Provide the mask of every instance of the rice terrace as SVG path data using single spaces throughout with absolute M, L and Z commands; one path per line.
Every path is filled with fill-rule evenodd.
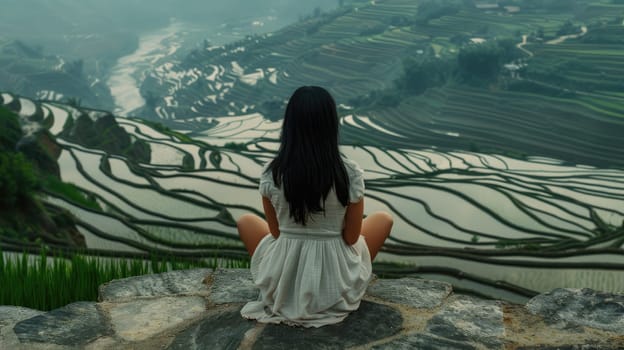
M 22 238 L 0 231 L 1 251 L 39 254 L 41 245 L 64 252 L 122 258 L 173 255 L 188 262 L 217 257 L 223 261 L 246 261 L 247 254 L 237 235 L 235 219 L 247 211 L 262 214 L 257 175 L 277 151 L 284 101 L 298 85 L 319 85 L 330 89 L 339 104 L 342 152 L 359 163 L 366 172 L 366 212 L 389 210 L 395 218 L 395 226 L 373 270 L 384 278 L 415 272 L 428 278 L 449 281 L 461 291 L 522 302 L 539 292 L 562 286 L 624 293 L 624 0 L 558 0 L 455 1 L 375 0 L 371 1 L 340 1 L 342 6 L 310 15 L 274 32 L 250 35 L 238 41 L 213 45 L 207 41 L 182 54 L 162 54 L 137 82 L 138 100 L 130 101 L 112 93 L 108 110 L 62 99 L 57 92 L 30 96 L 7 90 L 0 94 L 0 105 L 18 119 L 23 133 L 43 144 L 54 144 L 60 182 L 47 181 L 38 195 L 45 211 L 69 210 L 83 241 L 47 236 Z M 123 147 L 95 141 L 103 131 L 127 139 Z M 113 110 L 127 111 L 131 104 L 142 107 L 113 117 Z

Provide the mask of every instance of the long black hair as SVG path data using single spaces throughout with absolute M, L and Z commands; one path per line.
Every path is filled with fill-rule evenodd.
M 305 225 L 311 213 L 325 212 L 325 201 L 330 191 L 333 187 L 340 203 L 347 207 L 349 196 L 349 179 L 339 151 L 338 142 L 338 128 L 339 124 L 335 101 L 326 89 L 314 86 L 305 86 L 297 89 L 291 97 L 286 107 L 280 140 L 281 144 L 277 155 L 269 165 L 267 171 L 272 171 L 273 180 L 278 187 L 282 186 L 286 200 L 289 204 L 289 213 L 295 222 Z

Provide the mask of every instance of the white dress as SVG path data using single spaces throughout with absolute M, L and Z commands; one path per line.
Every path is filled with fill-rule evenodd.
M 305 226 L 296 223 L 289 215 L 289 207 L 281 189 L 275 186 L 271 173 L 263 172 L 259 184 L 261 195 L 270 199 L 276 211 L 279 224 L 280 235 L 276 240 L 270 233 L 262 239 L 251 259 L 251 273 L 255 284 L 260 290 L 258 301 L 249 302 L 242 308 L 241 313 L 243 317 L 265 323 L 280 323 L 308 327 L 319 327 L 340 322 L 351 312 L 358 308 L 372 275 L 371 260 L 367 245 L 362 236 L 351 247 L 344 242 L 341 232 L 343 227 L 346 208 L 341 205 L 332 189 L 329 194 L 325 203 L 325 215 L 321 213 L 313 214 L 308 220 Z M 364 192 L 363 172 L 355 162 L 343 158 L 350 182 L 349 200 L 354 203 L 362 200 Z

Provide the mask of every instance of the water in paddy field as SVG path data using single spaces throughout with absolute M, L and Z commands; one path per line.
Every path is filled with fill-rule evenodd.
M 624 171 L 583 166 L 570 166 L 556 160 L 537 157 L 521 160 L 499 155 L 470 152 L 443 152 L 432 149 L 389 149 L 370 146 L 341 146 L 342 153 L 360 164 L 365 171 L 367 188 L 366 213 L 385 209 L 393 214 L 395 222 L 387 250 L 379 255 L 379 260 L 419 266 L 440 266 L 461 270 L 468 274 L 505 282 L 535 291 L 545 291 L 557 287 L 591 287 L 604 290 L 622 291 L 624 254 L 600 250 L 621 241 L 621 237 L 599 236 L 592 214 L 607 224 L 619 225 L 624 218 Z M 261 213 L 262 207 L 257 188 L 257 179 L 264 163 L 270 159 L 277 147 L 281 123 L 266 120 L 260 113 L 212 119 L 205 130 L 194 132 L 192 144 L 164 134 L 137 120 L 118 118 L 118 122 L 131 134 L 149 143 L 153 151 L 150 164 L 133 164 L 123 157 L 107 157 L 105 153 L 60 140 L 63 151 L 59 160 L 62 179 L 87 190 L 96 196 L 104 211 L 100 213 L 84 210 L 59 198 L 50 197 L 47 201 L 68 208 L 80 220 L 91 225 L 79 227 L 89 248 L 129 252 L 149 251 L 155 249 L 183 254 L 201 254 L 213 240 L 240 247 L 232 219 L 248 212 Z M 55 118 L 51 131 L 72 114 L 65 106 L 47 103 L 42 106 L 54 112 Z M 384 133 L 374 120 L 349 117 L 349 122 L 368 126 L 370 132 Z M 583 246 L 570 254 L 558 255 L 557 245 L 575 241 Z M 481 284 L 466 278 L 437 276 L 469 289 Z M 233 140 L 247 146 L 243 149 L 229 149 L 221 146 Z M 193 166 L 185 171 L 181 169 L 184 157 L 193 158 Z M 537 250 L 512 253 L 513 248 L 534 245 Z M 343 123 L 344 130 L 362 127 Z M 170 227 L 157 230 L 158 240 L 154 239 L 154 227 Z M 488 294 L 497 288 L 481 286 Z M 511 293 L 501 291 L 494 294 L 500 297 Z M 509 300 L 523 300 L 518 295 Z
M 430 20 L 427 30 L 392 17 L 393 25 L 370 25 L 378 18 L 376 8 L 385 7 L 380 13 L 409 12 L 413 4 L 407 1 L 370 2 L 336 20 L 319 19 L 320 28 L 292 27 L 295 39 L 257 27 L 276 19 L 245 19 L 241 25 L 203 27 L 176 19 L 160 29 L 143 32 L 134 52 L 119 59 L 106 80 L 114 100 L 118 124 L 135 139 L 144 140 L 150 147 L 150 162 L 140 163 L 70 142 L 59 136 L 66 122 L 83 111 L 59 103 L 34 101 L 3 92 L 2 103 L 21 102 L 20 119 L 34 131 L 46 124 L 62 148 L 59 160 L 62 179 L 88 191 L 103 210 L 95 212 L 50 195 L 47 202 L 69 209 L 77 218 L 88 248 L 128 253 L 159 251 L 184 256 L 210 256 L 214 247 L 245 255 L 236 233 L 235 220 L 244 213 L 263 213 L 257 182 L 262 166 L 273 157 L 279 146 L 280 123 L 265 101 L 280 103 L 295 87 L 311 81 L 323 86 L 323 74 L 340 100 L 340 124 L 345 143 L 340 150 L 366 170 L 366 214 L 381 210 L 391 212 L 395 221 L 393 232 L 378 260 L 389 263 L 379 271 L 417 271 L 421 276 L 449 281 L 457 287 L 516 301 L 527 298 L 505 284 L 540 292 L 559 287 L 588 288 L 624 293 L 624 234 L 620 228 L 624 222 L 624 169 L 602 167 L 596 157 L 610 157 L 618 165 L 618 138 L 606 122 L 599 131 L 589 130 L 590 139 L 579 138 L 587 120 L 595 122 L 621 117 L 622 93 L 595 90 L 579 93 L 576 99 L 543 93 L 527 98 L 527 91 L 513 92 L 494 85 L 481 89 L 453 84 L 435 87 L 397 107 L 364 109 L 343 96 L 372 98 L 364 93 L 394 87 L 394 77 L 384 82 L 378 77 L 399 76 L 399 68 L 380 65 L 408 52 L 421 56 L 432 50 L 437 59 L 458 49 L 447 38 L 455 28 L 469 29 L 472 17 L 486 16 L 492 31 L 498 29 L 521 34 L 512 44 L 549 66 L 551 51 L 582 52 L 579 60 L 592 59 L 596 51 L 583 48 L 581 39 L 594 33 L 583 24 L 579 33 L 555 34 L 565 15 L 554 14 L 545 30 L 551 37 L 540 46 L 528 30 L 538 23 L 517 8 L 527 22 L 515 23 L 516 10 L 498 14 L 468 10 Z M 512 150 L 521 149 L 524 154 L 487 151 L 493 134 L 504 134 Z M 560 65 L 568 78 L 586 79 L 596 85 L 595 76 L 574 70 L 583 64 Z M 602 81 L 617 73 L 621 60 L 606 60 Z M 139 114 L 164 123 L 168 129 L 129 117 Z M 153 110 L 147 110 L 144 96 L 153 91 L 158 100 Z M 602 42 L 599 49 L 618 57 L 622 51 Z M 469 36 L 483 44 L 492 40 L 487 33 Z M 47 122 L 34 121 L 40 106 Z M 355 31 L 354 39 L 342 39 L 342 32 Z M 437 37 L 435 44 L 423 43 L 431 35 Z M 470 136 L 482 144 L 468 147 Z M 194 48 L 199 50 L 198 59 L 189 59 Z M 566 117 L 558 120 L 548 113 L 560 113 Z M 251 40 L 246 33 L 265 33 Z M 260 44 L 260 54 L 250 51 Z M 236 45 L 224 45 L 242 38 Z M 547 91 L 552 83 L 540 86 Z

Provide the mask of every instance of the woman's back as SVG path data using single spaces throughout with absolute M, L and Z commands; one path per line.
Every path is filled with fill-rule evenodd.
M 317 327 L 342 321 L 351 312 L 358 308 L 372 274 L 371 259 L 365 242 L 362 237 L 353 245 L 347 245 L 343 239 L 342 232 L 346 207 L 341 204 L 333 190 L 329 192 L 325 205 L 325 212 L 311 214 L 305 225 L 296 222 L 289 214 L 289 206 L 281 189 L 275 185 L 270 172 L 264 172 L 260 182 L 260 191 L 263 196 L 269 198 L 275 209 L 279 223 L 280 234 L 278 239 L 269 234 L 261 241 L 252 257 L 251 270 L 254 281 L 260 289 L 260 301 L 248 303 L 240 312 L 244 317 L 268 323 L 284 323 L 309 327 Z M 345 166 L 349 179 L 349 201 L 354 202 L 360 201 L 364 193 L 363 173 L 354 162 L 345 159 Z
M 279 223 L 279 227 L 280 233 L 301 234 L 324 234 L 328 235 L 341 236 L 346 208 L 338 199 L 333 188 L 330 191 L 327 198 L 324 202 L 324 212 L 311 213 L 305 225 L 297 222 L 290 214 L 289 205 L 287 201 L 283 190 L 274 183 L 271 172 L 265 169 L 262 174 L 260 180 L 260 191 L 261 195 L 270 199 L 272 204 L 275 209 Z M 363 172 L 356 163 L 345 158 L 343 158 L 349 181 L 349 202 L 355 203 L 362 199 L 364 191 Z
M 240 312 L 244 317 L 267 323 L 285 323 L 310 327 L 316 327 L 339 322 L 358 307 L 372 274 L 371 259 L 381 247 L 392 226 L 392 219 L 387 215 L 373 215 L 363 221 L 364 195 L 363 173 L 357 164 L 342 157 L 338 147 L 338 119 L 335 101 L 325 89 L 318 87 L 300 87 L 291 97 L 286 107 L 280 140 L 280 147 L 274 159 L 265 168 L 259 181 L 266 221 L 254 215 L 243 215 L 237 222 L 239 233 L 251 256 L 251 273 L 260 291 L 259 301 L 246 304 Z M 371 230 L 366 241 L 362 232 L 364 228 Z

